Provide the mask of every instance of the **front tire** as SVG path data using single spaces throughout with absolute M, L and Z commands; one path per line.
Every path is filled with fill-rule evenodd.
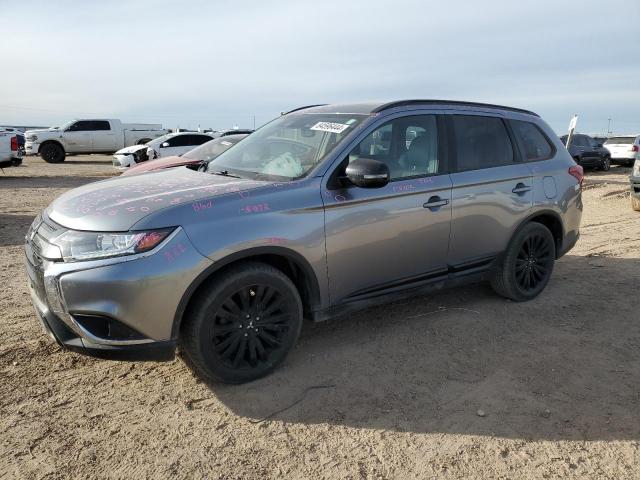
M 45 162 L 50 163 L 62 163 L 65 158 L 65 152 L 61 145 L 53 142 L 49 142 L 42 145 L 39 151 L 41 157 Z
M 549 281 L 553 270 L 556 252 L 554 238 L 547 227 L 537 222 L 532 222 L 525 225 L 513 238 L 508 246 L 494 272 L 491 282 L 493 289 L 500 295 L 518 302 L 531 300 L 540 294 Z
M 270 373 L 283 361 L 296 342 L 301 331 L 303 314 L 301 298 L 295 286 L 287 276 L 279 270 L 266 264 L 253 262 L 243 264 L 223 274 L 210 283 L 204 292 L 197 298 L 184 323 L 180 342 L 187 361 L 198 375 L 209 380 L 238 384 L 258 379 Z
M 610 157 L 605 157 L 600 168 L 603 171 L 609 171 L 611 166 L 611 162 Z

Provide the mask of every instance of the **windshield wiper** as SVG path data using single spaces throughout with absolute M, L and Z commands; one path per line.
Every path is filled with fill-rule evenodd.
M 243 178 L 237 175 L 231 174 L 226 170 L 220 170 L 222 171 L 218 171 L 212 172 L 213 174 L 218 175 L 229 177 L 238 178 Z

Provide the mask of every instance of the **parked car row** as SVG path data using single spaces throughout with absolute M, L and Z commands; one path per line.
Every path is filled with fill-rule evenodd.
M 136 164 L 125 170 L 123 175 L 131 175 L 138 174 L 150 171 L 182 166 L 206 164 L 248 135 L 246 134 L 234 134 L 213 139 L 181 155 L 176 155 L 165 157 L 152 161 L 146 161 L 140 164 Z
M 583 134 L 573 134 L 571 143 L 567 148 L 574 159 L 577 163 L 584 167 L 597 168 L 601 170 L 609 170 L 612 163 L 618 164 L 629 167 L 633 165 L 640 149 L 640 135 L 624 135 L 609 137 L 593 137 Z M 565 146 L 567 141 L 567 135 L 560 137 Z

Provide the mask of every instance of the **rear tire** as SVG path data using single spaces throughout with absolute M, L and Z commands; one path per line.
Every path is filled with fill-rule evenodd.
M 629 167 L 633 167 L 634 165 L 635 160 L 633 159 L 629 159 L 631 160 L 627 160 L 624 162 L 624 166 Z
M 632 195 L 630 198 L 631 198 L 631 205 L 632 209 L 636 211 L 640 211 L 640 199 L 637 198 Z
M 211 282 L 206 289 L 195 301 L 182 328 L 180 344 L 188 362 L 199 376 L 209 380 L 238 384 L 258 379 L 272 372 L 285 358 L 298 339 L 302 326 L 303 310 L 300 295 L 291 280 L 279 270 L 266 264 L 252 262 L 243 264 L 223 274 Z
M 518 302 L 527 301 L 532 299 L 539 295 L 546 286 L 552 274 L 556 253 L 555 244 L 553 236 L 547 227 L 537 222 L 529 222 L 515 234 L 495 269 L 491 282 L 494 291 L 500 295 Z
M 39 152 L 40 155 L 43 160 L 48 163 L 62 163 L 65 158 L 65 152 L 63 148 L 58 143 L 50 142 L 51 143 L 46 143 L 41 146 Z
M 605 157 L 603 160 L 600 170 L 605 171 L 609 171 L 611 166 L 611 162 L 610 157 Z

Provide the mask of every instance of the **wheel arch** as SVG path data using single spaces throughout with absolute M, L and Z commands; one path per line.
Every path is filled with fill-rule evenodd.
M 562 251 L 562 247 L 564 236 L 564 228 L 562 220 L 559 214 L 552 210 L 541 210 L 530 215 L 521 222 L 515 230 L 510 239 L 509 243 L 522 228 L 529 223 L 534 222 L 540 223 L 549 229 L 553 236 L 556 249 L 556 259 L 559 258 L 560 252 Z
M 192 282 L 183 295 L 175 313 L 171 338 L 178 338 L 183 319 L 187 313 L 193 301 L 219 273 L 236 267 L 240 264 L 253 261 L 267 264 L 283 272 L 293 282 L 301 296 L 305 318 L 309 318 L 312 311 L 320 305 L 321 297 L 318 279 L 308 261 L 300 254 L 286 247 L 269 246 L 253 248 L 232 254 L 215 262 L 206 269 Z
M 44 146 L 50 144 L 56 144 L 62 149 L 66 156 L 66 150 L 63 144 L 59 141 L 55 139 L 47 139 L 40 144 L 38 150 L 39 155 L 41 151 Z

